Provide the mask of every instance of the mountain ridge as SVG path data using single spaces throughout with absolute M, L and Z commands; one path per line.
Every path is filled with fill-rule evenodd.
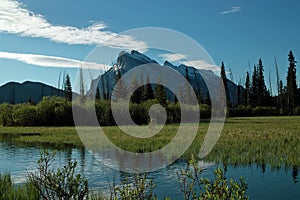
M 13 81 L 11 82 L 5 83 L 4 85 L 0 86 L 0 103 L 9 103 L 14 104 L 30 102 L 37 103 L 41 101 L 44 96 L 57 96 L 64 97 L 65 94 L 63 90 L 55 88 L 55 87 L 48 85 L 44 83 L 32 81 L 25 81 L 21 83 Z
M 129 54 L 129 52 L 121 51 L 114 66 L 107 71 L 103 74 L 98 76 L 97 78 L 92 81 L 92 86 L 98 86 L 100 95 L 102 98 L 105 96 L 111 97 L 113 89 L 116 83 L 117 70 L 120 70 L 121 74 L 124 74 L 135 67 L 145 64 L 153 63 L 161 65 L 157 61 L 133 49 Z M 181 64 L 176 66 L 167 60 L 160 66 L 169 67 L 179 72 L 182 76 L 186 76 L 186 70 L 188 71 L 188 75 L 190 80 L 190 83 L 194 90 L 199 92 L 202 99 L 207 98 L 208 90 L 205 79 L 214 79 L 219 76 L 214 74 L 211 70 L 197 69 L 194 67 Z M 230 101 L 234 106 L 238 101 L 237 96 L 238 86 L 234 83 L 228 80 L 228 92 Z M 92 95 L 95 91 L 95 87 L 90 87 L 93 88 L 88 91 L 88 95 Z M 141 77 L 141 79 L 145 81 L 147 77 Z M 170 92 L 166 95 L 171 99 Z

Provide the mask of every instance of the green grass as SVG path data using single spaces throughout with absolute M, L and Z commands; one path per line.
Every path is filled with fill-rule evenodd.
M 242 118 L 235 118 L 227 119 L 225 126 L 219 141 L 207 158 L 209 160 L 217 161 L 229 164 L 239 165 L 243 164 L 246 165 L 256 163 L 262 166 L 268 164 L 272 167 L 276 168 L 279 167 L 287 167 L 300 166 L 300 116 L 296 117 L 264 117 Z
M 207 156 L 206 160 L 236 165 L 240 164 L 245 165 L 256 163 L 260 165 L 270 164 L 273 167 L 287 167 L 300 166 L 300 117 L 295 116 L 291 117 L 261 117 L 231 118 L 227 119 L 221 136 L 217 144 L 213 149 L 211 153 Z M 56 147 L 68 145 L 72 145 L 78 147 L 82 147 L 82 143 L 78 136 L 74 127 L 0 127 L 0 138 L 9 138 L 12 143 L 25 143 L 31 145 L 52 145 Z M 173 124 L 164 126 L 161 132 L 151 138 L 143 139 L 136 139 L 129 135 L 125 134 L 117 127 L 102 127 L 103 131 L 112 142 L 123 149 L 134 152 L 150 152 L 161 148 L 171 141 L 178 129 L 178 125 Z M 198 154 L 202 142 L 207 130 L 209 123 L 204 122 L 199 125 L 198 133 L 193 143 L 186 153 L 181 157 L 188 160 L 192 154 Z M 24 135 L 24 133 L 40 133 L 40 135 Z M 95 130 L 92 126 L 89 130 Z M 186 134 L 190 134 L 188 130 Z
M 14 185 L 10 175 L 8 174 L 1 174 L 0 172 L 0 200 L 13 200 L 18 199 L 27 200 L 40 199 L 39 194 L 36 188 L 31 184 L 26 182 L 26 183 L 18 185 Z
M 82 143 L 76 131 L 75 127 L 0 127 L 0 141 L 8 141 L 17 144 L 25 144 L 35 146 L 43 146 L 62 147 L 67 146 L 82 147 Z

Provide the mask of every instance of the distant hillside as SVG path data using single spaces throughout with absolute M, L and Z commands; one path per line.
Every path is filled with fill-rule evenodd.
M 22 83 L 10 82 L 0 87 L 0 103 L 4 103 L 5 102 L 13 104 L 24 103 L 31 101 L 31 102 L 36 103 L 40 102 L 43 97 L 46 96 L 54 96 L 54 95 L 63 97 L 64 95 L 64 91 L 48 85 L 42 83 L 26 81 Z
M 196 92 L 197 90 L 201 95 L 203 99 L 207 98 L 208 90 L 204 80 L 203 75 L 207 79 L 213 80 L 216 76 L 211 70 L 199 70 L 193 67 L 187 66 L 182 64 L 178 66 L 175 66 L 166 60 L 162 66 L 169 67 L 175 70 L 184 76 L 185 76 L 187 67 L 190 83 Z M 156 63 L 158 62 L 137 51 L 134 50 L 129 53 L 122 51 L 119 55 L 115 64 L 121 71 L 122 74 L 124 74 L 128 71 L 137 66 L 150 63 Z M 101 97 L 105 95 L 110 97 L 114 87 L 116 83 L 116 69 L 111 67 L 108 71 L 93 81 L 92 85 L 98 85 Z M 228 86 L 229 92 L 228 90 L 230 101 L 233 105 L 238 103 L 237 94 L 238 86 L 229 80 L 228 81 Z M 172 97 L 170 93 L 167 94 L 170 100 Z M 88 94 L 91 95 L 92 91 L 89 91 Z M 146 79 L 146 77 L 143 77 L 144 82 Z M 137 75 L 138 80 L 141 78 Z

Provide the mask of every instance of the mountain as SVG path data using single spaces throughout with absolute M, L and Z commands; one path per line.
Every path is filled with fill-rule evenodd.
M 12 82 L 7 83 L 0 87 L 0 103 L 4 103 L 5 102 L 15 104 L 21 103 L 25 103 L 30 101 L 34 103 L 36 103 L 40 102 L 44 95 L 45 96 L 55 96 L 53 95 L 64 97 L 64 91 L 48 85 L 42 83 L 26 81 L 22 83 Z
M 116 79 L 117 69 L 121 70 L 121 74 L 124 74 L 135 67 L 145 64 L 154 63 L 158 64 L 158 62 L 141 53 L 134 50 L 129 53 L 124 51 L 120 52 L 116 62 L 113 67 L 100 76 L 96 79 L 92 81 L 92 86 L 98 86 L 101 98 L 105 95 L 111 97 L 111 94 L 116 83 Z M 216 75 L 210 70 L 197 69 L 193 67 L 187 66 L 182 64 L 178 66 L 174 66 L 173 64 L 166 60 L 162 66 L 171 68 L 182 74 L 185 78 L 186 74 L 186 69 L 187 71 L 191 86 L 199 93 L 203 99 L 207 98 L 208 94 L 208 88 L 206 84 L 207 81 L 211 84 L 217 84 L 216 82 L 208 81 L 209 80 L 216 80 Z M 238 101 L 237 96 L 238 86 L 229 80 L 228 81 L 228 91 L 230 101 L 234 106 Z M 169 99 L 173 98 L 172 92 L 167 91 L 167 95 Z M 144 82 L 147 77 L 138 77 L 143 75 L 137 75 L 138 82 L 142 78 Z M 90 90 L 87 95 L 94 95 L 94 90 Z M 163 82 L 163 76 L 162 79 Z

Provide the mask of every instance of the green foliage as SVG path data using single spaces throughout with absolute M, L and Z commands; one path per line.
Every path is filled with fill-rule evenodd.
M 243 178 L 240 178 L 239 182 L 234 181 L 233 179 L 227 180 L 224 173 L 222 169 L 216 169 L 214 172 L 215 177 L 214 180 L 204 179 L 201 180 L 201 182 L 204 186 L 204 191 L 205 192 L 201 193 L 200 199 L 207 200 L 213 199 L 218 200 L 246 200 L 250 198 L 246 195 L 246 191 L 248 187 L 246 183 Z
M 80 93 L 79 98 L 81 103 L 84 103 L 86 101 L 85 90 L 84 79 L 83 74 L 83 70 L 81 66 L 80 71 L 80 81 L 79 79 L 80 83 L 79 82 L 80 86 Z
M 121 186 L 116 186 L 114 183 L 111 187 L 111 195 L 110 199 L 113 200 L 133 200 L 137 199 L 142 200 L 152 200 L 156 199 L 156 195 L 153 192 L 155 186 L 152 179 L 148 180 L 147 179 L 147 174 L 142 175 L 134 174 L 135 175 L 131 178 L 125 178 L 122 183 Z
M 23 184 L 19 185 L 14 185 L 12 181 L 11 176 L 8 174 L 0 174 L 0 200 L 13 200 L 17 199 L 27 200 L 40 199 L 39 193 L 38 192 L 34 186 L 30 183 L 27 182 Z
M 292 114 L 293 112 L 293 108 L 295 108 L 297 104 L 296 99 L 297 101 L 297 92 L 296 73 L 296 65 L 297 61 L 295 61 L 295 58 L 292 51 L 290 51 L 288 57 L 289 64 L 287 76 L 287 105 L 289 113 Z
M 225 66 L 223 61 L 222 60 L 221 69 L 220 76 L 221 76 L 223 83 L 225 91 L 226 97 L 227 105 L 230 105 L 229 99 L 228 84 L 228 80 L 226 76 Z
M 252 108 L 249 106 L 240 106 L 233 108 L 229 108 L 228 111 L 229 111 L 228 114 L 230 117 L 240 117 L 257 116 L 276 116 L 280 115 L 280 114 L 279 110 L 274 107 L 256 107 Z
M 13 110 L 13 106 L 12 104 L 4 103 L 0 105 L 0 121 L 3 126 L 8 126 L 13 125 L 13 120 L 12 116 Z
M 299 106 L 295 108 L 294 114 L 299 116 L 300 114 L 300 106 Z
M 95 109 L 97 117 L 98 120 L 100 125 L 110 125 L 111 123 L 111 117 L 110 102 L 105 100 L 99 100 L 95 102 Z
M 145 108 L 145 107 L 142 106 L 138 104 L 130 104 L 129 108 L 129 112 L 130 112 L 132 118 L 136 124 L 147 124 L 148 122 L 148 118 L 149 118 L 147 114 L 147 112 Z
M 148 75 L 147 75 L 145 88 L 143 96 L 143 101 L 148 101 L 146 100 L 154 99 L 154 94 L 151 83 L 150 84 L 150 79 Z
M 70 161 L 63 168 L 55 170 L 50 169 L 51 164 L 53 161 L 55 154 L 46 150 L 42 152 L 38 161 L 38 173 L 30 173 L 28 178 L 30 183 L 32 183 L 39 192 L 43 199 L 51 200 L 52 199 L 60 199 L 64 200 L 72 199 L 76 199 L 80 200 L 88 198 L 88 192 L 89 192 L 87 180 L 79 174 L 75 174 L 75 170 L 77 163 L 75 160 L 74 162 Z
M 54 96 L 50 97 L 43 97 L 42 102 L 38 103 L 36 108 L 37 110 L 38 125 L 48 126 L 59 125 L 71 125 L 73 124 L 72 119 L 72 110 L 71 103 L 60 97 L 57 97 Z
M 64 82 L 64 88 L 65 96 L 68 101 L 72 101 L 72 90 L 70 78 L 69 74 L 67 74 L 65 79 Z
M 254 65 L 253 73 L 252 76 L 251 93 L 251 106 L 253 107 L 257 106 L 257 100 L 259 95 L 258 84 L 259 79 L 258 78 L 258 73 L 256 65 Z
M 100 95 L 100 91 L 98 86 L 97 85 L 95 97 L 96 100 L 100 100 L 101 99 Z
M 249 106 L 251 105 L 250 98 L 250 76 L 248 71 L 247 70 L 246 77 L 245 85 L 244 100 L 244 104 L 245 106 Z
M 119 69 L 116 76 L 116 85 L 113 92 L 112 96 L 114 96 L 111 98 L 115 100 L 120 99 L 125 99 L 128 93 L 128 89 L 126 84 L 121 78 L 122 74 L 121 76 L 121 70 Z
M 164 86 L 162 85 L 161 84 L 161 80 L 158 80 L 158 83 L 156 84 L 155 91 L 154 90 L 155 97 L 160 104 L 165 107 L 166 107 L 167 103 L 166 91 Z
M 212 199 L 221 200 L 241 200 L 239 199 L 245 200 L 250 198 L 246 196 L 246 191 L 248 187 L 244 180 L 241 177 L 239 182 L 232 180 L 234 179 L 227 180 L 224 173 L 222 169 L 216 169 L 214 172 L 214 179 L 210 180 L 206 178 L 202 178 L 201 175 L 204 169 L 198 166 L 198 162 L 193 156 L 192 159 L 188 162 L 189 166 L 186 170 L 181 170 L 177 173 L 177 177 L 180 185 L 180 189 L 183 195 L 183 199 L 187 200 L 194 199 L 203 199 L 208 200 Z
M 21 107 L 14 110 L 12 116 L 14 123 L 14 125 L 23 126 L 32 126 L 36 125 L 37 118 L 36 111 L 36 107 L 31 105 L 25 105 L 27 104 L 21 106 Z
M 205 104 L 201 104 L 199 105 L 200 113 L 200 118 L 205 119 L 207 119 L 211 117 L 211 107 L 209 105 Z
M 257 77 L 256 81 L 257 81 L 256 85 L 257 85 L 258 96 L 257 96 L 258 98 L 256 99 L 258 107 L 259 106 L 264 106 L 268 105 L 268 101 L 267 103 L 268 98 L 268 94 L 265 83 L 264 77 L 264 73 L 263 64 L 261 59 L 260 58 L 257 67 Z
M 141 103 L 143 95 L 144 90 L 143 92 L 144 87 L 138 87 L 138 82 L 135 76 L 134 75 L 130 86 L 130 91 L 134 92 L 133 93 L 131 97 L 131 102 L 137 104 Z M 135 92 L 134 90 L 135 87 Z

